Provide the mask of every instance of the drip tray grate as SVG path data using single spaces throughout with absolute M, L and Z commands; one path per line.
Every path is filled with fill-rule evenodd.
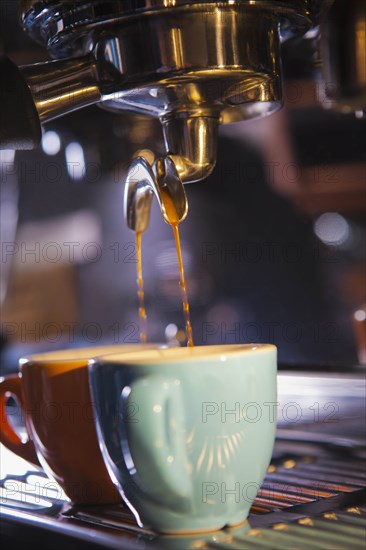
M 13 525 L 45 531 L 56 539 L 52 547 L 57 548 L 57 538 L 68 536 L 79 549 L 83 542 L 93 548 L 155 548 L 171 550 L 183 548 L 216 548 L 220 549 L 273 548 L 321 549 L 365 548 L 366 506 L 366 476 L 363 460 L 349 456 L 304 456 L 296 453 L 296 442 L 291 445 L 290 453 L 279 440 L 275 447 L 274 456 L 262 486 L 253 505 L 247 522 L 239 528 L 221 531 L 203 536 L 187 537 L 158 536 L 151 532 L 139 528 L 131 514 L 123 505 L 106 507 L 74 507 L 60 497 L 55 483 L 50 481 L 43 472 L 30 471 L 22 475 L 8 475 L 0 482 L 2 525 Z

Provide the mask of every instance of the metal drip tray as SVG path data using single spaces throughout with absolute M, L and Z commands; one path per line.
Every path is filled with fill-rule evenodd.
M 364 548 L 366 531 L 365 419 L 364 380 L 361 376 L 347 377 L 311 376 L 279 374 L 279 410 L 290 412 L 290 403 L 298 404 L 303 412 L 301 422 L 284 422 L 279 414 L 277 438 L 271 463 L 263 484 L 254 502 L 247 522 L 238 528 L 193 536 L 164 536 L 139 528 L 130 512 L 123 505 L 106 507 L 74 507 L 61 497 L 55 483 L 50 481 L 43 472 L 28 470 L 16 475 L 10 471 L 0 482 L 2 533 L 8 548 L 18 548 L 19 544 L 32 542 L 36 548 L 74 548 L 147 549 L 151 548 L 173 550 L 196 548 L 211 549 L 295 548 L 299 550 Z M 337 422 L 320 421 L 320 416 L 310 421 L 311 416 L 323 410 L 324 405 L 331 403 L 338 405 Z M 316 380 L 317 400 L 306 391 Z M 291 404 L 293 416 L 297 406 Z M 295 382 L 299 392 L 294 392 Z M 324 411 L 329 414 L 330 407 Z

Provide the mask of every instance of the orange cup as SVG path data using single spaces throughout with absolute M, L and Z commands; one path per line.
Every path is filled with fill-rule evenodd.
M 95 505 L 121 503 L 121 498 L 107 472 L 99 447 L 93 415 L 88 376 L 88 360 L 96 356 L 155 347 L 155 345 L 135 345 L 103 346 L 69 350 L 64 350 L 33 355 L 20 360 L 20 374 L 4 377 L 0 383 L 0 441 L 10 450 L 27 461 L 41 468 L 59 484 L 73 503 L 81 505 Z M 14 397 L 20 406 L 24 415 L 28 440 L 23 442 L 12 426 L 6 407 L 9 397 Z

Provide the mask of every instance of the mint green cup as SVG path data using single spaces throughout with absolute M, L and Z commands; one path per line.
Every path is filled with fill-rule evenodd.
M 96 358 L 89 362 L 89 375 L 98 437 L 103 457 L 111 477 L 124 500 L 134 514 L 139 525 L 164 533 L 189 533 L 210 531 L 239 524 L 245 520 L 262 482 L 271 457 L 275 437 L 276 421 L 276 348 L 271 345 L 224 345 L 187 348 L 158 349 Z

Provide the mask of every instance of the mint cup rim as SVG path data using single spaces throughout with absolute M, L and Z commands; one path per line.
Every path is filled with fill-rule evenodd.
M 143 350 L 124 353 L 108 354 L 94 357 L 89 360 L 89 366 L 101 364 L 122 365 L 140 365 L 169 364 L 173 363 L 176 364 L 190 362 L 200 362 L 214 360 L 218 360 L 223 363 L 234 358 L 255 354 L 256 355 L 269 352 L 276 353 L 277 347 L 272 344 L 230 344 L 188 347 L 160 348 L 152 348 Z

